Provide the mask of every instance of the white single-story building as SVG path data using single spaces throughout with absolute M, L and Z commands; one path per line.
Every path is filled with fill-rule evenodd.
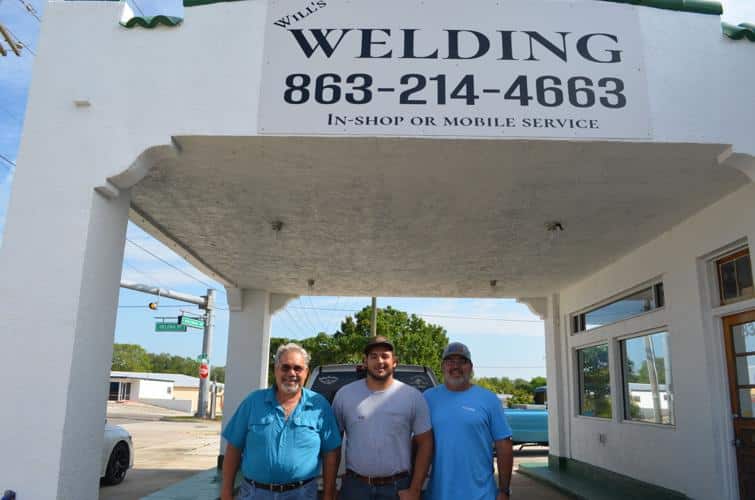
M 176 410 L 193 413 L 197 411 L 198 403 L 200 379 L 182 374 L 141 372 L 111 371 L 110 378 L 108 400 L 113 401 L 138 401 Z M 216 408 L 218 413 L 222 413 L 224 390 L 224 383 L 210 383 L 211 391 L 216 390 Z
M 271 316 L 297 295 L 511 297 L 529 305 L 545 322 L 551 467 L 564 471 L 577 469 L 631 479 L 662 495 L 731 500 L 755 498 L 755 369 L 755 316 L 751 256 L 755 233 L 755 32 L 752 25 L 721 25 L 719 3 L 706 0 L 479 0 L 468 2 L 406 0 L 236 1 L 166 1 L 166 15 L 134 17 L 115 2 L 51 2 L 46 9 L 0 259 L 0 338 L 11 377 L 5 395 L 15 405 L 0 415 L 0 442 L 15 453 L 0 456 L 0 484 L 25 498 L 90 500 L 98 496 L 98 459 L 113 338 L 101 332 L 113 331 L 127 220 L 133 221 L 225 286 L 230 311 L 225 416 L 230 416 L 249 390 L 266 386 Z M 491 341 L 490 349 L 506 349 L 505 341 Z M 29 372 L 30 359 L 46 368 Z

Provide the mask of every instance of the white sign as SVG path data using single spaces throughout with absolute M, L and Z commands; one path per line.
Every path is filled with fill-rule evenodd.
M 351 135 L 594 138 L 648 138 L 650 132 L 647 91 L 638 18 L 635 7 L 597 2 L 541 1 L 535 2 L 480 0 L 468 2 L 445 0 L 271 0 L 268 7 L 258 133 L 277 135 Z

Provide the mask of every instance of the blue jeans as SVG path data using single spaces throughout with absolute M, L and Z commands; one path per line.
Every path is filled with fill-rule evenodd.
M 284 492 L 275 492 L 254 487 L 245 480 L 241 483 L 236 500 L 316 500 L 318 492 L 317 481 L 314 480 L 296 489 Z
M 348 474 L 343 477 L 339 500 L 393 500 L 398 499 L 398 491 L 403 490 L 408 488 L 410 484 L 410 477 L 400 479 L 393 483 L 387 485 L 377 486 L 371 486 Z

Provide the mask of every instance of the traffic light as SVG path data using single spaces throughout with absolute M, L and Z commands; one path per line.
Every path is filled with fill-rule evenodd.
M 149 309 L 152 310 L 157 310 L 158 308 L 158 303 L 156 302 L 150 302 L 148 305 Z

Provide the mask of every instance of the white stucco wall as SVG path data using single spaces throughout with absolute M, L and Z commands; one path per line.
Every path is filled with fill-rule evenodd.
M 158 399 L 141 398 L 140 400 L 145 403 L 163 408 L 189 413 L 193 413 L 193 404 L 192 400 L 184 399 L 172 399 L 156 398 Z
M 0 485 L 16 489 L 27 498 L 89 499 L 97 497 L 97 451 L 101 446 L 106 384 L 112 350 L 113 329 L 130 187 L 139 175 L 115 182 L 121 194 L 106 200 L 92 191 L 106 179 L 127 169 L 142 152 L 155 145 L 170 145 L 171 135 L 256 136 L 266 3 L 248 0 L 186 9 L 186 21 L 179 28 L 125 29 L 118 25 L 121 5 L 114 2 L 52 2 L 46 9 L 2 248 L 0 254 L 0 315 L 5 322 L 0 334 L 10 373 L 24 373 L 29 359 L 36 359 L 57 376 L 31 375 L 5 395 L 14 401 L 15 412 L 0 415 L 0 443 L 21 453 L 0 457 Z M 714 408 L 724 409 L 719 336 L 711 335 L 713 322 L 696 313 L 704 300 L 700 288 L 696 258 L 735 240 L 754 236 L 752 217 L 734 216 L 752 212 L 755 194 L 751 185 L 607 269 L 562 293 L 561 315 L 644 280 L 662 274 L 667 287 L 667 308 L 631 322 L 631 329 L 670 324 L 677 406 L 677 426 L 673 429 L 574 418 L 558 427 L 571 437 L 559 445 L 577 458 L 686 492 L 696 497 L 712 496 L 722 484 L 731 484 L 731 450 L 722 448 L 730 431 L 723 411 L 711 411 L 700 399 L 713 398 Z M 736 152 L 752 153 L 752 101 L 745 84 L 755 79 L 751 45 L 722 37 L 718 17 L 590 2 L 596 25 L 620 9 L 639 9 L 649 87 L 652 140 L 733 144 Z M 261 312 L 267 297 L 253 298 L 255 312 L 231 319 L 231 343 L 264 348 L 269 328 L 269 312 Z M 579 343 L 608 334 L 606 329 L 569 340 L 562 357 Z M 254 387 L 262 383 L 267 363 L 258 363 L 252 371 Z M 239 403 L 243 390 L 229 387 L 229 409 Z M 254 340 L 238 339 L 235 325 L 255 331 Z M 36 316 L 41 302 L 47 314 L 32 325 L 27 319 Z M 604 447 L 594 437 L 602 428 L 609 437 Z M 428 22 L 443 16 L 428 7 Z M 48 393 L 43 406 L 34 394 Z M 245 370 L 229 370 L 229 381 Z M 571 414 L 568 397 L 561 414 Z M 18 283 L 27 284 L 25 294 L 18 294 Z M 647 443 L 653 443 L 654 456 L 648 457 Z M 668 466 L 684 456 L 684 466 Z M 88 101 L 91 105 L 77 107 L 73 101 Z M 706 474 L 690 475 L 689 470 L 704 470 Z
M 261 1 L 243 1 L 186 8 L 184 23 L 178 28 L 126 29 L 117 24 L 121 6 L 113 2 L 52 2 L 48 7 L 34 73 L 26 134 L 47 133 L 48 137 L 65 122 L 74 134 L 78 127 L 86 127 L 91 135 L 90 147 L 110 176 L 126 169 L 142 151 L 152 146 L 170 144 L 170 135 L 258 135 L 257 113 L 263 58 L 266 3 Z M 598 32 L 602 19 L 633 8 L 638 12 L 644 44 L 645 64 L 650 98 L 651 142 L 702 142 L 732 144 L 735 152 L 755 154 L 755 145 L 751 139 L 752 95 L 743 83 L 755 79 L 751 44 L 732 41 L 722 35 L 719 17 L 587 0 Z M 90 108 L 75 108 L 74 99 L 90 100 Z M 50 119 L 40 123 L 33 119 L 42 113 Z
M 138 400 L 149 399 L 173 399 L 173 382 L 167 381 L 139 380 L 138 383 L 138 390 L 136 398 L 132 397 L 132 399 L 140 399 Z
M 755 241 L 755 184 L 750 184 L 695 215 L 658 238 L 584 280 L 561 291 L 561 338 L 568 346 L 566 373 L 561 373 L 559 388 L 567 397 L 565 414 L 570 434 L 569 452 L 563 455 L 682 492 L 693 498 L 737 498 L 736 461 L 730 442 L 733 436 L 720 317 L 738 311 L 755 308 L 754 299 L 718 308 L 714 301 L 715 274 L 709 273 L 705 263 L 731 244 Z M 626 335 L 656 329 L 669 331 L 675 405 L 676 425 L 672 427 L 623 421 L 620 404 L 622 397 L 619 339 Z M 570 334 L 569 314 L 602 301 L 621 292 L 659 277 L 664 283 L 666 306 L 659 310 L 575 335 Z M 579 416 L 575 349 L 609 341 L 613 419 L 602 419 Z M 607 435 L 605 445 L 598 440 L 599 434 Z M 693 475 L 689 471 L 705 471 Z

